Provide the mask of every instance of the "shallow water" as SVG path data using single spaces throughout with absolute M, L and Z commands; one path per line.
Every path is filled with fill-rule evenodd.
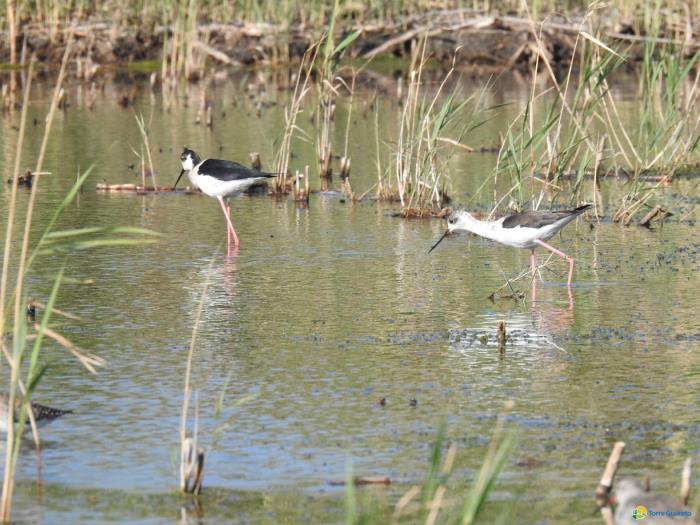
M 353 204 L 332 195 L 313 195 L 308 209 L 264 196 L 241 196 L 232 201 L 233 219 L 243 243 L 239 254 L 226 259 L 224 221 L 216 201 L 203 196 L 102 194 L 93 190 L 98 182 L 139 182 L 129 169 L 140 140 L 133 110 L 120 108 L 112 90 L 127 89 L 115 83 L 89 112 L 74 85 L 69 91 L 70 108 L 57 119 L 39 190 L 38 233 L 81 169 L 96 166 L 78 200 L 68 208 L 57 227 L 129 225 L 148 228 L 163 234 L 157 244 L 43 258 L 31 274 L 30 295 L 45 300 L 57 270 L 65 261 L 68 278 L 95 280 L 93 284 L 63 284 L 57 307 L 83 317 L 82 322 L 55 318 L 58 330 L 109 364 L 93 377 L 64 352 L 48 344 L 45 357 L 50 364 L 36 400 L 76 411 L 43 430 L 42 491 L 35 488 L 36 464 L 30 446 L 21 457 L 16 517 L 34 523 L 166 523 L 198 515 L 189 500 L 174 495 L 179 421 L 185 360 L 203 284 L 208 282 L 193 371 L 200 438 L 208 451 L 201 515 L 204 522 L 287 523 L 332 523 L 344 520 L 342 481 L 350 464 L 354 475 L 391 477 L 392 486 L 361 489 L 388 509 L 411 485 L 422 481 L 437 430 L 445 421 L 448 440 L 458 444 L 457 476 L 471 480 L 480 466 L 498 415 L 507 399 L 516 401 L 506 424 L 518 441 L 493 495 L 487 516 L 514 515 L 520 523 L 598 523 L 592 495 L 614 441 L 628 442 L 620 474 L 651 476 L 657 488 L 675 488 L 684 457 L 695 454 L 700 442 L 700 406 L 696 389 L 700 340 L 697 291 L 700 250 L 694 226 L 670 223 L 655 231 L 578 221 L 551 242 L 577 259 L 572 303 L 563 284 L 566 265 L 552 260 L 532 305 L 527 278 L 516 282 L 526 301 L 487 300 L 494 290 L 529 266 L 529 253 L 464 236 L 448 239 L 429 256 L 427 250 L 445 228 L 441 221 L 406 221 L 390 216 L 395 207 L 369 201 Z M 198 95 L 166 112 L 144 82 L 131 82 L 140 89 L 135 108 L 149 119 L 159 184 L 172 184 L 179 170 L 178 154 L 184 143 L 201 153 L 246 161 L 249 151 L 259 151 L 269 167 L 283 114 L 280 104 L 264 110 L 260 118 L 242 90 L 243 81 L 235 79 L 215 87 L 215 128 L 194 125 Z M 373 114 L 356 111 L 350 142 L 354 191 L 367 191 L 376 180 Z M 456 157 L 452 176 L 455 201 L 487 208 L 490 196 L 468 201 L 493 166 L 493 153 Z M 36 89 L 23 166 L 34 164 L 49 89 Z M 387 162 L 397 106 L 390 97 L 380 103 L 383 164 Z M 3 178 L 10 176 L 16 121 L 0 120 L 4 141 L 0 154 Z M 503 119 L 483 128 L 470 145 L 492 145 Z M 313 147 L 299 143 L 292 167 L 313 164 Z M 511 337 L 502 356 L 498 351 L 494 332 L 502 319 Z M 523 90 L 504 88 L 493 94 L 494 102 L 526 96 Z M 614 201 L 619 184 L 610 181 L 606 199 Z M 687 190 L 687 181 L 668 188 L 669 194 Z M 269 99 L 284 101 L 285 93 L 270 90 Z M 0 205 L 5 211 L 10 191 L 4 189 Z M 21 189 L 18 202 L 26 204 L 29 193 Z M 335 126 L 345 128 L 342 111 Z

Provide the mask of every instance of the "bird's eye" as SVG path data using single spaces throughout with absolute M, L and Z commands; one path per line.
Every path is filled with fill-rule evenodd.
M 455 224 L 456 222 L 456 218 L 451 218 L 447 221 L 451 224 Z

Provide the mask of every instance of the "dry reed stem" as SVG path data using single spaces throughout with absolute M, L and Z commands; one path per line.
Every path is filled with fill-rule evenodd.
M 42 331 L 40 325 L 35 322 L 34 327 L 38 333 L 42 333 L 55 341 L 74 355 L 87 370 L 94 374 L 98 373 L 95 368 L 97 366 L 105 366 L 106 362 L 103 358 L 86 352 L 81 349 L 64 336 L 47 327 Z
M 27 412 L 29 417 L 32 434 L 37 452 L 40 448 L 40 442 L 37 424 L 30 404 L 27 404 Z M 10 365 L 13 366 L 14 361 L 9 351 L 4 343 L 0 343 L 0 348 L 4 356 Z M 18 378 L 18 386 L 23 396 L 27 394 L 26 388 L 21 378 Z
M 26 119 L 29 103 L 29 97 L 33 72 L 34 62 L 32 61 L 29 68 L 28 79 L 25 91 L 21 115 L 19 135 L 17 146 L 8 214 L 2 277 L 0 287 L 0 337 L 4 334 L 5 312 L 4 306 L 6 297 L 10 249 L 16 204 L 16 200 L 21 154 L 26 126 Z M 0 519 L 4 522 L 9 522 L 14 484 L 14 464 L 12 460 L 14 449 L 14 410 L 8 410 L 5 467 L 2 494 L 0 502 Z M 12 357 L 10 361 L 11 368 L 8 407 L 14 407 L 19 376 L 19 368 Z M 15 316 L 13 333 L 15 342 L 19 341 L 20 329 L 23 319 Z M 20 302 L 22 297 L 15 295 L 15 301 Z
M 428 505 L 430 511 L 425 523 L 428 525 L 434 525 L 437 519 L 440 510 L 442 506 L 444 495 L 446 491 L 446 486 L 440 485 L 436 490 L 433 498 Z
M 16 40 L 17 23 L 16 18 L 16 4 L 15 0 L 7 0 L 6 8 L 7 22 L 9 31 L 10 57 L 10 64 L 14 65 L 17 61 Z M 15 104 L 16 82 L 16 78 L 15 71 L 11 70 L 10 91 L 11 106 L 13 109 Z
M 28 203 L 24 225 L 24 232 L 18 268 L 15 295 L 15 317 L 19 317 L 22 304 L 22 296 L 29 243 L 30 238 L 34 207 L 39 183 L 39 177 L 32 185 Z M 73 32 L 69 33 L 68 42 L 63 56 L 50 107 L 35 170 L 35 174 L 41 172 L 46 149 L 54 117 L 61 95 L 63 91 L 62 86 L 65 76 L 66 68 L 71 51 L 73 36 Z
M 588 146 L 591 152 L 595 152 L 594 146 L 590 139 L 589 134 L 585 132 L 570 106 L 560 86 L 555 73 L 548 58 L 544 47 L 535 27 L 535 21 L 530 12 L 527 3 L 523 2 L 523 6 L 526 12 L 531 32 L 535 40 L 539 51 L 538 56 L 541 56 L 550 79 L 561 101 L 563 107 L 570 116 L 580 135 Z
M 392 517 L 394 521 L 397 521 L 398 519 L 409 504 L 416 496 L 420 494 L 421 490 L 419 486 L 413 486 L 402 496 L 396 504 Z
M 154 187 L 157 187 L 157 181 L 152 159 L 151 148 L 146 127 L 145 120 L 142 115 L 135 115 L 146 151 L 146 155 L 149 163 L 149 167 Z M 145 179 L 143 153 L 142 155 L 142 178 L 143 184 L 145 187 Z
M 296 124 L 297 118 L 302 110 L 301 104 L 310 89 L 308 85 L 313 67 L 318 53 L 319 44 L 314 44 L 305 53 L 300 64 L 296 78 L 295 85 L 290 105 L 285 108 L 285 126 L 281 143 L 276 156 L 276 173 L 278 174 L 273 183 L 273 193 L 286 193 L 287 174 L 289 170 L 289 164 L 291 153 L 291 144 L 295 131 L 304 132 Z M 306 67 L 306 73 L 303 72 Z
M 344 157 L 349 158 L 349 150 L 348 152 L 349 142 L 350 128 L 352 121 L 352 116 L 354 101 L 354 93 L 356 81 L 356 72 L 354 68 L 351 69 L 352 74 L 352 78 L 351 85 L 345 87 L 349 90 L 348 113 L 346 123 L 345 135 L 344 148 Z
M 443 501 L 446 490 L 447 489 L 442 483 L 436 490 L 433 498 L 430 503 L 428 503 L 429 514 L 426 520 L 426 525 L 434 525 L 438 517 L 439 512 L 443 505 Z M 457 450 L 455 443 L 451 443 L 442 465 L 441 471 L 444 476 L 448 476 L 452 471 Z
M 26 125 L 26 118 L 29 102 L 29 96 L 33 76 L 34 62 L 31 62 L 29 67 L 27 84 L 25 87 L 24 100 L 20 120 L 20 126 L 17 144 L 15 154 L 15 159 L 8 212 L 3 259 L 2 276 L 0 279 L 0 334 L 4 334 L 5 318 L 5 303 L 7 292 L 7 286 L 9 262 L 15 212 L 16 210 L 16 199 L 21 159 L 21 155 Z
M 5 304 L 7 289 L 7 279 L 9 260 L 9 250 L 16 206 L 16 200 L 21 154 L 26 126 L 26 116 L 28 109 L 33 73 L 34 61 L 32 60 L 29 68 L 27 84 L 25 88 L 18 142 L 16 152 L 8 219 L 5 251 L 4 253 L 2 283 L 0 287 L 0 337 L 4 334 L 5 314 Z M 0 502 L 0 519 L 9 522 L 14 484 L 14 473 L 15 465 L 12 459 L 15 447 L 14 426 L 14 410 L 8 410 L 7 429 L 7 442 L 5 466 L 5 472 L 3 483 L 2 498 Z M 10 376 L 10 389 L 8 403 L 8 407 L 15 407 L 17 385 L 21 383 L 19 367 L 15 360 L 14 355 L 4 352 L 11 369 Z M 21 325 L 24 321 L 19 312 L 22 302 L 21 293 L 15 293 L 15 313 L 13 335 L 15 342 L 19 341 Z M 39 447 L 39 440 L 32 414 L 30 421 L 36 445 Z M 3 343 L 3 351 L 7 350 Z M 23 261 L 19 261 L 21 267 Z
M 51 310 L 51 314 L 57 314 L 71 320 L 80 321 L 84 321 L 81 317 L 66 311 L 53 307 Z M 33 298 L 31 302 L 38 308 L 42 309 L 46 309 L 46 304 Z

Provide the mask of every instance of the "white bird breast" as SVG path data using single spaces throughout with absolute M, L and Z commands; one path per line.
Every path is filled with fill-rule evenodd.
M 265 177 L 257 177 L 239 180 L 223 181 L 207 175 L 200 175 L 193 178 L 197 181 L 193 183 L 198 186 L 201 191 L 207 195 L 214 197 L 224 197 L 231 196 L 244 191 L 258 181 L 265 179 Z
M 557 232 L 557 225 L 555 223 L 539 229 L 519 226 L 514 228 L 503 228 L 499 225 L 495 240 L 507 245 L 520 248 L 533 248 L 538 245 L 534 242 L 537 239 L 542 240 L 546 240 L 552 237 Z

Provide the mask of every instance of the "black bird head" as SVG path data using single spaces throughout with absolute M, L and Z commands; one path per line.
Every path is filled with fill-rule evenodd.
M 192 150 L 185 147 L 180 157 L 182 169 L 178 177 L 174 186 L 173 185 L 173 190 L 176 188 L 179 181 L 184 173 L 191 170 L 200 163 L 200 159 L 198 155 Z

